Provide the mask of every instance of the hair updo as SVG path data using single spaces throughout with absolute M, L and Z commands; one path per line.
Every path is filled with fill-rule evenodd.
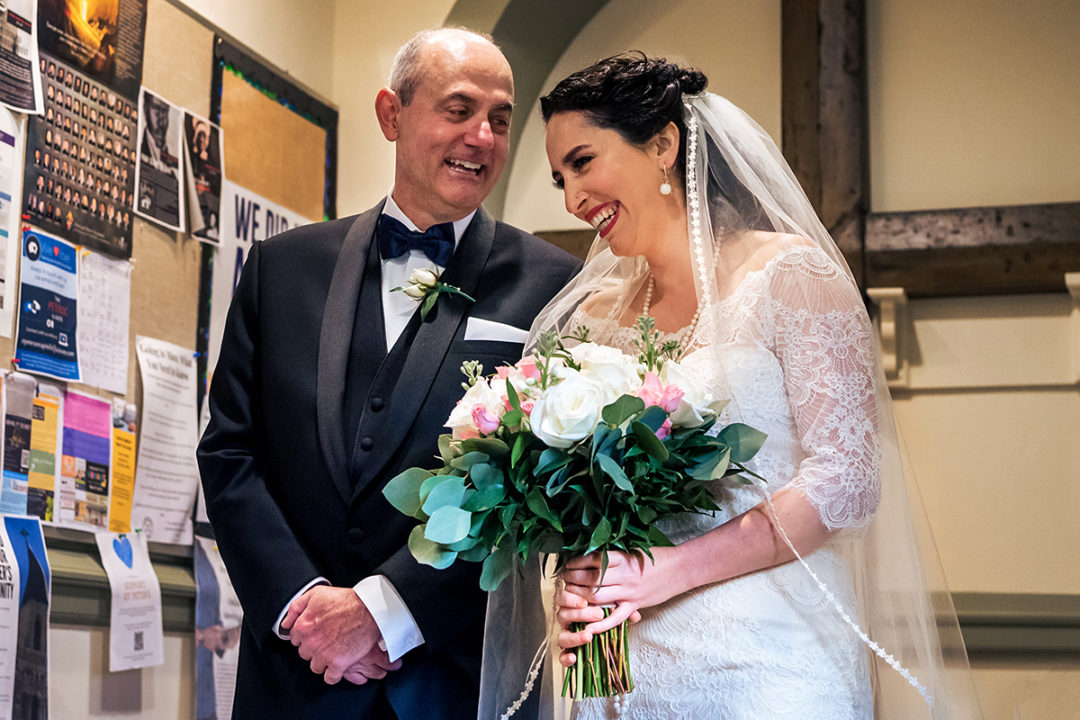
M 674 170 L 680 179 L 685 176 L 686 128 L 683 119 L 683 96 L 701 93 L 709 83 L 707 77 L 699 70 L 683 68 L 662 58 L 649 58 L 641 51 L 632 51 L 604 59 L 563 79 L 550 93 L 540 98 L 541 110 L 545 124 L 555 114 L 579 110 L 597 127 L 615 130 L 629 143 L 643 145 L 671 122 L 676 123 L 680 136 L 680 147 Z

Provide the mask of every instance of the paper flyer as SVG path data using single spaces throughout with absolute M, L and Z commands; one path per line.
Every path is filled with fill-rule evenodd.
M 48 648 L 49 610 L 51 599 L 51 575 L 40 523 L 36 518 L 3 516 L 0 526 L 0 646 L 0 718 L 48 718 Z
M 131 261 L 114 259 L 84 249 L 80 254 L 78 316 L 79 369 L 82 383 L 120 394 L 127 393 L 128 379 L 131 273 Z
M 134 404 L 126 404 L 121 400 L 114 400 L 113 407 L 111 502 L 109 516 L 109 530 L 113 532 L 128 532 L 131 528 L 131 515 L 135 476 L 136 442 L 135 420 L 136 410 Z
M 187 185 L 188 213 L 191 235 L 214 245 L 220 245 L 221 202 L 223 171 L 224 166 L 221 128 L 215 124 L 185 109 L 184 114 L 184 129 L 185 177 Z
M 137 453 L 135 490 L 131 522 L 132 528 L 141 529 L 152 541 L 189 545 L 193 542 L 191 517 L 198 481 L 195 451 L 197 442 L 196 367 L 193 350 L 144 336 L 136 336 L 136 354 L 142 382 L 141 415 Z
M 229 717 L 232 709 L 242 620 L 242 609 L 232 587 L 216 544 L 213 538 L 196 535 L 194 549 L 194 567 L 196 582 L 196 718 Z
M 111 451 L 112 441 L 111 405 L 109 401 L 68 390 L 65 396 L 63 419 L 59 515 L 60 523 L 88 530 L 105 530 L 108 526 Z
M 37 0 L 6 0 L 4 10 L 0 11 L 0 96 L 0 102 L 15 111 L 38 114 L 42 112 L 41 82 L 38 52 L 37 25 Z
M 95 537 L 112 592 L 109 635 L 109 671 L 114 672 L 164 664 L 164 643 L 160 587 L 149 557 L 145 535 L 137 532 L 122 533 L 102 532 Z
M 22 159 L 26 121 L 5 108 L 0 108 L 0 337 L 10 337 L 13 322 L 16 290 L 15 275 L 19 253 L 21 220 L 18 210 L 21 195 Z
M 180 163 L 183 125 L 181 109 L 144 87 L 140 92 L 138 120 L 139 155 L 135 170 L 135 212 L 146 219 L 173 230 L 184 231 L 184 185 L 181 181 Z
M 13 372 L 3 376 L 2 393 L 3 433 L 3 462 L 2 485 L 0 489 L 0 513 L 27 515 L 28 491 L 28 470 L 30 449 L 31 421 L 36 383 L 34 378 L 23 373 Z
M 78 283 L 76 250 L 72 244 L 40 232 L 27 229 L 23 234 L 20 280 L 20 303 L 15 358 L 19 370 L 71 381 L 80 380 L 76 337 Z
M 60 467 L 59 454 L 62 427 L 61 419 L 63 395 L 58 388 L 41 384 L 34 399 L 31 422 L 28 476 L 29 480 L 27 513 L 47 522 L 54 521 L 55 506 Z

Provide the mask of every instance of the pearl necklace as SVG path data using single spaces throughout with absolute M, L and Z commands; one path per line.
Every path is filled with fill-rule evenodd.
M 650 272 L 648 278 L 645 295 L 643 303 L 642 314 L 648 317 L 655 288 L 655 280 L 654 275 Z M 682 339 L 688 343 L 692 340 L 695 331 L 699 321 L 701 312 L 700 302 L 697 307 L 685 334 Z

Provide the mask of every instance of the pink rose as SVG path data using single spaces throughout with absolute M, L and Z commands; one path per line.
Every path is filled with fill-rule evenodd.
M 658 406 L 666 412 L 671 413 L 679 407 L 684 392 L 673 384 L 663 385 L 654 371 L 648 371 L 645 376 L 644 382 L 635 394 L 645 402 L 646 406 Z
M 500 380 L 506 380 L 509 376 L 509 374 L 512 369 L 512 367 L 508 365 L 502 365 L 496 368 L 496 378 Z
M 531 355 L 520 359 L 515 367 L 527 378 L 539 381 L 541 378 L 541 373 L 537 367 L 535 357 Z
M 483 404 L 477 403 L 472 410 L 472 418 L 475 425 L 482 434 L 489 434 L 498 429 L 500 422 L 499 418 L 490 412 Z
M 521 409 L 523 413 L 527 416 L 531 416 L 534 405 L 534 401 L 522 401 L 521 404 Z

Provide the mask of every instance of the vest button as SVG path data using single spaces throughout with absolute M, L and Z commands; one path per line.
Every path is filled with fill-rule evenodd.
M 378 412 L 382 410 L 385 405 L 385 400 L 381 397 L 373 397 L 370 401 L 370 406 L 373 411 Z
M 359 543 L 364 537 L 364 532 L 362 529 L 354 527 L 349 529 L 347 533 L 348 540 L 353 543 Z
M 360 439 L 360 448 L 364 451 L 369 451 L 373 448 L 375 443 L 373 438 L 366 436 Z

